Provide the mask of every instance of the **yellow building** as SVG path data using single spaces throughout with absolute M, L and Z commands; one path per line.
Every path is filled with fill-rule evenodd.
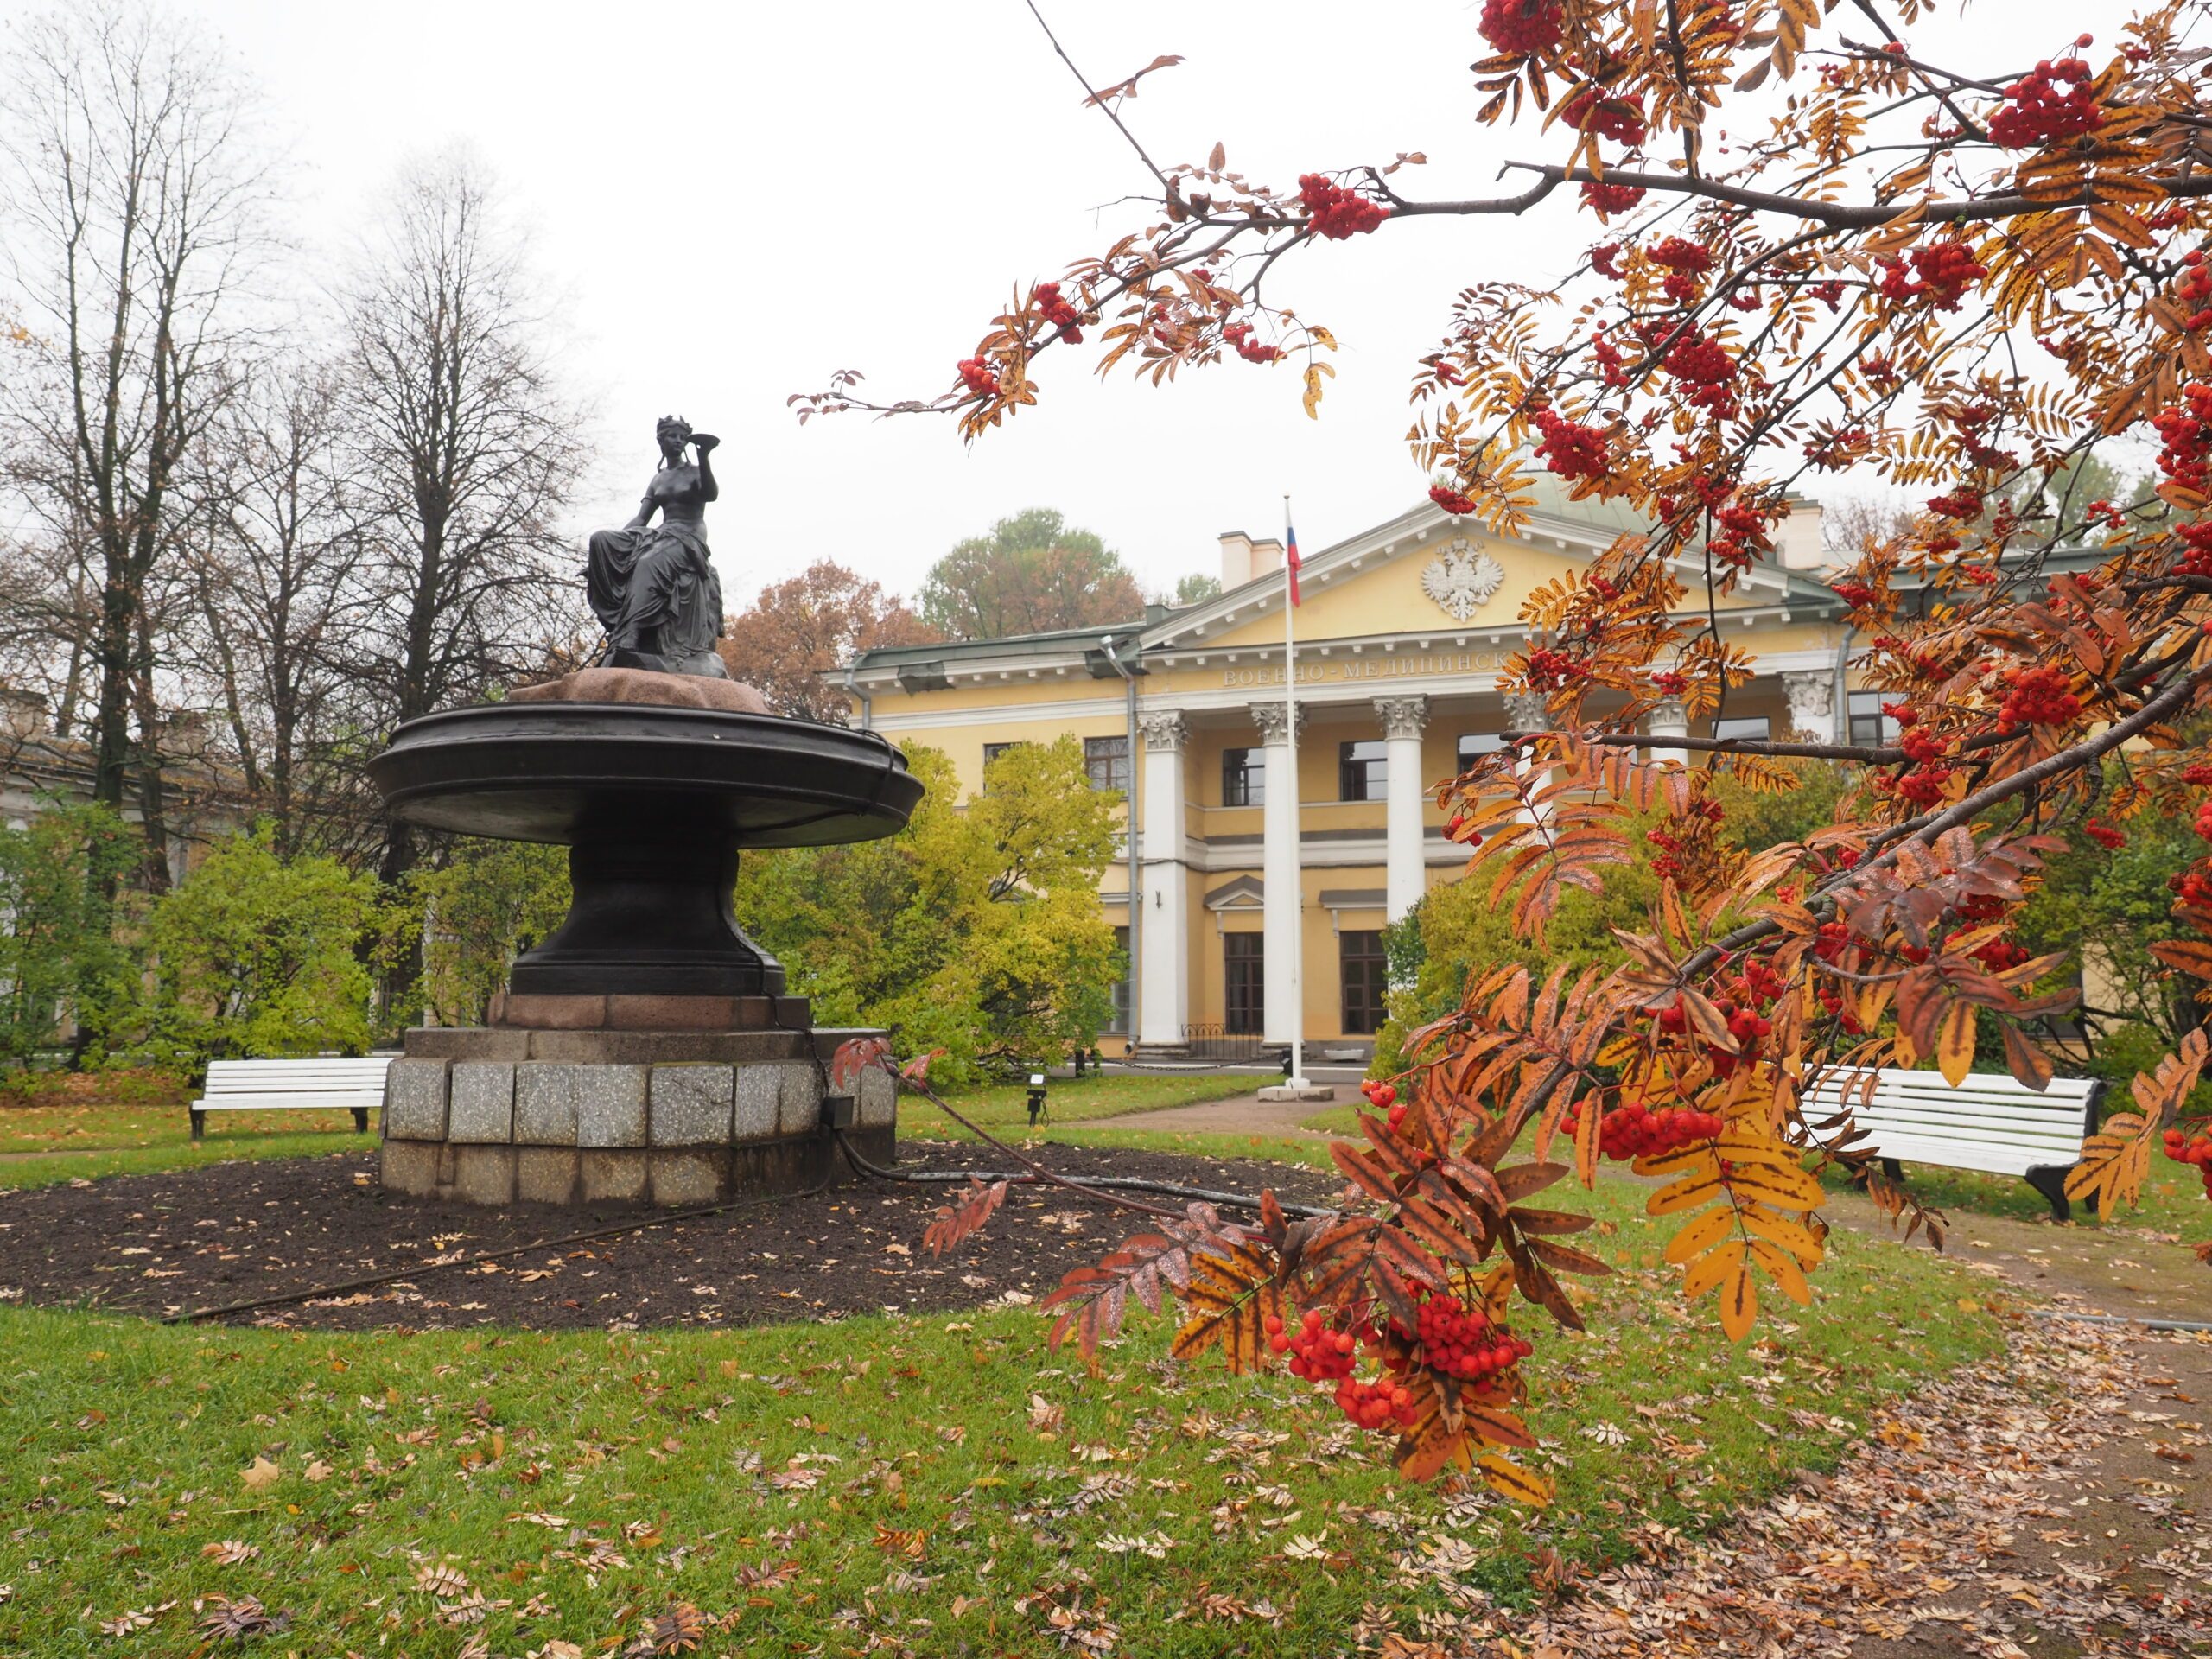
M 1296 790 L 1281 787 L 1291 753 L 1284 680 L 1286 584 L 1280 543 L 1231 533 L 1220 537 L 1221 596 L 1120 626 L 864 652 L 846 671 L 856 722 L 949 754 L 965 792 L 979 789 L 985 762 L 1003 746 L 1071 734 L 1084 741 L 1095 787 L 1134 791 L 1138 836 L 1103 881 L 1099 901 L 1130 949 L 1133 972 L 1106 1048 L 1177 1049 L 1208 1028 L 1288 1040 L 1293 930 L 1303 940 L 1303 1035 L 1339 1047 L 1362 1045 L 1382 1018 L 1382 929 L 1465 864 L 1433 804 L 1433 787 L 1507 732 L 1541 725 L 1541 702 L 1500 694 L 1501 671 L 1528 639 L 1516 620 L 1524 595 L 1603 549 L 1629 521 L 1601 504 L 1572 504 L 1554 493 L 1520 538 L 1497 537 L 1428 504 L 1303 558 L 1296 632 Z M 1754 568 L 1726 604 L 1723 628 L 1758 658 L 1758 677 L 1731 696 L 1719 735 L 1873 734 L 1881 718 L 1872 693 L 1837 696 L 1848 638 L 1845 607 L 1821 581 L 1819 508 L 1807 501 L 1789 518 L 1776 562 Z M 1677 709 L 1649 724 L 1656 751 L 1691 730 Z

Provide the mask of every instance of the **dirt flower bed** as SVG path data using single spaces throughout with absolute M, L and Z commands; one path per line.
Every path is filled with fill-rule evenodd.
M 374 1155 L 352 1154 L 218 1165 L 0 1196 L 0 1298 L 22 1305 L 90 1306 L 161 1317 L 410 1269 L 403 1279 L 233 1316 L 235 1321 L 327 1329 L 499 1325 L 542 1329 L 759 1323 L 856 1313 L 957 1308 L 1046 1294 L 1070 1268 L 1096 1259 L 1142 1218 L 1063 1189 L 1018 1189 L 998 1220 L 940 1262 L 922 1249 L 923 1227 L 956 1188 L 874 1181 L 465 1267 L 454 1259 L 558 1239 L 652 1214 L 626 1207 L 486 1209 L 423 1202 L 387 1193 L 376 1183 Z M 1271 1184 L 1287 1198 L 1320 1198 L 1338 1187 L 1333 1179 L 1285 1167 L 1133 1151 L 1047 1147 L 1039 1155 L 1061 1173 L 1126 1175 L 1247 1193 Z M 978 1149 L 906 1142 L 900 1150 L 908 1167 L 959 1168 L 979 1164 Z

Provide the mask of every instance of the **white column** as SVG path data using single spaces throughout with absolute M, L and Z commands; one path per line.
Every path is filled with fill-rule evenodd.
M 1654 741 L 1649 752 L 1654 760 L 1672 760 L 1687 765 L 1689 753 L 1685 747 L 1667 746 L 1662 740 L 1685 738 L 1690 734 L 1685 706 L 1679 697 L 1667 697 L 1655 705 L 1647 717 L 1646 734 Z
M 1422 771 L 1421 738 L 1429 714 L 1428 699 L 1422 696 L 1376 697 L 1373 704 L 1384 728 L 1386 742 L 1386 915 L 1394 923 L 1417 905 L 1426 890 L 1423 825 L 1426 778 Z
M 1294 1027 L 1293 992 L 1296 931 L 1303 924 L 1298 849 L 1299 820 L 1297 781 L 1291 774 L 1288 715 L 1282 702 L 1253 703 L 1249 713 L 1261 734 L 1263 754 L 1263 855 L 1264 988 L 1263 1039 L 1270 1043 L 1289 1043 Z M 1305 707 L 1299 705 L 1300 729 L 1305 723 Z
M 1503 698 L 1508 730 L 1527 734 L 1549 730 L 1549 715 L 1546 699 L 1542 695 L 1531 692 L 1507 693 Z M 1531 769 L 1531 762 L 1523 758 L 1516 762 L 1516 778 L 1527 779 Z M 1541 812 L 1524 809 L 1521 815 L 1523 821 L 1534 821 Z
M 1782 677 L 1789 703 L 1790 734 L 1807 741 L 1829 742 L 1834 724 L 1833 670 L 1823 669 L 1808 671 L 1786 673 Z
M 1181 1044 L 1188 1018 L 1188 871 L 1185 858 L 1185 794 L 1183 752 L 1188 727 L 1180 710 L 1140 713 L 1137 720 L 1143 741 L 1142 885 L 1136 899 L 1143 906 L 1137 1039 L 1147 1046 Z

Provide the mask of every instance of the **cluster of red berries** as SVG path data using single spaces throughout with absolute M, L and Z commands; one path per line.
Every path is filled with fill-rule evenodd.
M 1306 211 L 1310 231 L 1326 239 L 1344 239 L 1355 234 L 1373 232 L 1389 215 L 1389 210 L 1373 200 L 1339 186 L 1320 174 L 1306 174 L 1299 178 L 1300 200 Z
M 2177 1161 L 2198 1166 L 2202 1178 L 2208 1198 L 2212 1198 L 2212 1135 L 2201 1132 L 2191 1138 L 2177 1127 L 2164 1131 L 2164 1146 L 2167 1155 Z
M 1580 188 L 1582 199 L 1586 205 L 1605 216 L 1630 212 L 1638 206 L 1647 193 L 1644 187 L 1618 185 L 1592 181 L 1584 182 Z
M 2055 62 L 2044 60 L 2005 90 L 2005 105 L 1988 123 L 1989 136 L 1999 145 L 2012 149 L 2035 148 L 2058 143 L 2095 130 L 2103 124 L 2104 116 L 2096 105 L 2090 67 L 2082 60 L 2069 57 Z
M 1617 260 L 1623 249 L 1622 243 L 1616 242 L 1595 245 L 1590 250 L 1588 257 L 1592 269 L 1599 274 L 1610 279 L 1621 280 L 1624 275 L 1618 266 Z
M 1686 1108 L 1667 1107 L 1652 1112 L 1643 1101 L 1630 1101 L 1604 1115 L 1600 1126 L 1600 1152 L 1605 1159 L 1626 1162 L 1639 1157 L 1660 1156 L 1683 1144 L 1719 1137 L 1726 1125 L 1718 1115 Z M 1563 1122 L 1570 1136 L 1577 1130 L 1580 1109 L 1568 1112 Z
M 978 357 L 961 360 L 957 365 L 957 372 L 967 391 L 972 394 L 988 397 L 996 396 L 1001 389 L 998 375 L 988 363 Z
M 2164 445 L 2158 459 L 2158 467 L 2178 484 L 2202 493 L 2208 487 L 2207 449 L 2212 449 L 2212 387 L 2198 382 L 2183 389 L 2183 406 L 2171 407 L 2153 416 L 2152 423 Z
M 1926 504 L 1929 511 L 1939 515 L 1968 522 L 1980 515 L 1984 506 L 1984 499 L 1981 493 L 1969 486 L 1961 486 L 1952 490 L 1929 499 Z
M 2080 714 L 2081 701 L 2072 690 L 2069 675 L 2054 665 L 2041 664 L 2009 670 L 2005 677 L 2009 690 L 1998 715 L 2002 725 L 2016 728 L 2033 725 L 2065 725 Z
M 1264 1324 L 1271 1349 L 1277 1353 L 1290 1352 L 1288 1368 L 1293 1375 L 1304 1380 L 1331 1381 L 1349 1377 L 1354 1366 L 1359 1338 L 1354 1330 L 1334 1328 L 1320 1308 L 1307 1309 L 1299 1327 L 1287 1330 L 1281 1316 L 1268 1315 Z
M 1486 0 L 1476 27 L 1484 38 L 1501 54 L 1536 54 L 1549 51 L 1560 43 L 1563 18 L 1561 0 Z
M 1394 1132 L 1402 1126 L 1408 1111 L 1406 1103 L 1399 1101 L 1395 1085 L 1387 1083 L 1370 1081 L 1362 1084 L 1362 1092 L 1370 1105 L 1386 1113 L 1389 1127 Z M 1447 829 L 1448 835 L 1455 831 L 1463 818 L 1455 818 Z
M 1561 105 L 1561 120 L 1575 129 L 1615 141 L 1630 148 L 1643 145 L 1649 132 L 1641 94 L 1623 97 L 1609 95 L 1597 82 L 1586 83 Z
M 1897 778 L 1891 786 L 1898 797 L 1924 809 L 1932 807 L 1946 795 L 1955 768 L 1941 765 L 1921 765 Z
M 1529 686 L 1535 690 L 1549 692 L 1587 677 L 1589 671 L 1587 666 L 1554 647 L 1539 647 L 1529 652 L 1525 678 Z
M 2184 327 L 2190 333 L 2200 332 L 2212 325 L 2212 307 L 2206 304 L 2212 300 L 2212 264 L 2208 264 L 2203 250 L 2192 250 L 2183 257 L 2183 270 L 2176 289 L 2177 298 L 2184 304 L 2196 308 L 2185 320 Z
M 1339 1383 L 1335 1396 L 1336 1403 L 1350 1421 L 1362 1427 L 1378 1429 L 1394 1422 L 1402 1428 L 1412 1428 L 1418 1421 L 1418 1411 L 1406 1386 L 1385 1377 L 1371 1382 L 1357 1382 L 1348 1377 Z
M 1929 728 L 1917 727 L 1916 722 L 1902 722 L 1898 745 L 1908 760 L 1916 764 L 1927 764 L 1942 760 L 1949 753 L 1950 742 L 1948 738 Z
M 2123 832 L 2094 817 L 2083 823 L 2083 833 L 2097 843 L 2109 850 L 2120 850 L 2126 845 L 2126 836 Z
M 1735 1055 L 1717 1046 L 1707 1044 L 1707 1058 L 1717 1077 L 1726 1080 L 1738 1065 L 1756 1060 L 1762 1042 L 1771 1033 L 1771 1022 L 1750 1008 L 1738 1008 L 1726 1001 L 1718 1001 L 1715 1006 L 1725 1020 L 1729 1033 L 1740 1052 Z M 1687 1011 L 1679 997 L 1675 1003 L 1659 1011 L 1656 1020 L 1661 1030 L 1672 1033 L 1684 1033 L 1688 1028 Z
M 1224 324 L 1222 330 L 1224 338 L 1244 360 L 1260 363 L 1274 362 L 1286 354 L 1280 346 L 1260 342 L 1255 336 L 1250 324 L 1239 321 Z
M 1719 412 L 1731 399 L 1726 388 L 1738 372 L 1738 364 L 1722 345 L 1694 328 L 1683 332 L 1669 349 L 1662 363 L 1667 372 L 1693 389 L 1688 402 Z
M 1543 436 L 1535 451 L 1554 474 L 1570 479 L 1604 477 L 1609 469 L 1609 454 L 1606 434 L 1602 428 L 1574 423 L 1550 409 L 1536 410 L 1530 418 Z
M 1445 512 L 1456 515 L 1466 515 L 1475 512 L 1477 505 L 1470 497 L 1446 485 L 1437 484 L 1431 486 L 1428 493 L 1431 499 Z
M 2179 525 L 2176 531 L 2186 551 L 2174 567 L 2177 574 L 2212 576 L 2212 522 L 2198 520 Z
M 1968 283 L 1986 276 L 1988 270 L 1975 260 L 1972 250 L 1961 242 L 1948 240 L 1914 248 L 1908 259 L 1896 255 L 1878 256 L 1877 262 L 1885 271 L 1877 290 L 1884 297 L 1902 302 L 1929 297 L 1941 310 L 1955 310 Z
M 1695 299 L 1700 290 L 1700 276 L 1712 268 L 1711 252 L 1702 243 L 1670 235 L 1646 250 L 1647 261 L 1669 271 L 1662 288 L 1669 300 L 1684 304 Z
M 1830 582 L 1831 590 L 1853 608 L 1861 608 L 1872 605 L 1877 596 L 1876 591 L 1866 584 L 1854 581 L 1840 580 Z
M 1078 325 L 1081 314 L 1074 305 L 1062 297 L 1059 284 L 1054 281 L 1038 284 L 1034 291 L 1033 302 L 1046 322 L 1054 327 L 1060 340 L 1071 345 L 1081 343 L 1082 336 Z
M 1723 568 L 1738 570 L 1747 569 L 1755 559 L 1755 550 L 1734 537 L 1723 536 L 1709 538 L 1707 550 L 1713 561 Z
M 1651 673 L 1650 679 L 1654 689 L 1666 696 L 1679 696 L 1688 690 L 1689 683 L 1687 676 L 1677 671 L 1663 670 Z
M 1492 1325 L 1483 1309 L 1469 1306 L 1432 1291 L 1425 1292 L 1417 1309 L 1417 1330 L 1412 1333 L 1421 1347 L 1423 1362 L 1431 1369 L 1465 1379 L 1485 1377 L 1510 1368 L 1534 1351 L 1529 1343 Z M 1402 1332 L 1403 1327 L 1393 1319 L 1393 1330 Z

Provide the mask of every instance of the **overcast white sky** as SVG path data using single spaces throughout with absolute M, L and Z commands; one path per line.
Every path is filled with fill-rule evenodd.
M 1562 270 L 1589 224 L 1559 210 L 1524 221 L 1414 221 L 1306 253 L 1274 296 L 1334 328 L 1344 346 L 1320 421 L 1303 416 L 1294 367 L 1231 364 L 1161 391 L 1090 377 L 1084 352 L 1048 356 L 1041 407 L 966 452 L 945 419 L 845 416 L 799 428 L 784 401 L 841 366 L 863 369 L 879 394 L 934 395 L 1014 284 L 1045 276 L 1143 220 L 1111 201 L 1144 182 L 1133 158 L 1058 62 L 1020 0 L 861 0 L 626 7 L 566 0 L 166 0 L 209 22 L 261 84 L 292 168 L 298 237 L 308 247 L 340 247 L 404 153 L 461 140 L 477 149 L 537 232 L 537 259 L 556 289 L 566 369 L 596 406 L 602 465 L 583 519 L 620 523 L 652 467 L 652 421 L 671 410 L 725 438 L 711 534 L 730 603 L 825 555 L 908 592 L 950 543 L 1026 505 L 1052 505 L 1105 536 L 1150 588 L 1215 566 L 1219 531 L 1278 531 L 1282 493 L 1293 491 L 1301 542 L 1312 550 L 1405 509 L 1427 486 L 1403 446 L 1409 361 L 1433 343 L 1456 289 L 1492 276 L 1541 283 Z M 1452 196 L 1491 189 L 1502 158 L 1550 154 L 1552 142 L 1475 125 L 1467 64 L 1480 53 L 1476 0 L 1188 4 L 1131 0 L 1111 9 L 1040 0 L 1063 41 L 1096 83 L 1119 79 L 1163 52 L 1188 60 L 1148 79 L 1126 112 L 1159 161 L 1196 160 L 1223 139 L 1233 167 L 1270 182 L 1417 149 L 1430 157 L 1408 188 Z M 2131 8 L 2072 0 L 1980 0 L 1963 27 L 2020 41 L 2022 67 L 2088 25 L 2106 36 Z M 0 0 L 0 17 L 41 8 Z

